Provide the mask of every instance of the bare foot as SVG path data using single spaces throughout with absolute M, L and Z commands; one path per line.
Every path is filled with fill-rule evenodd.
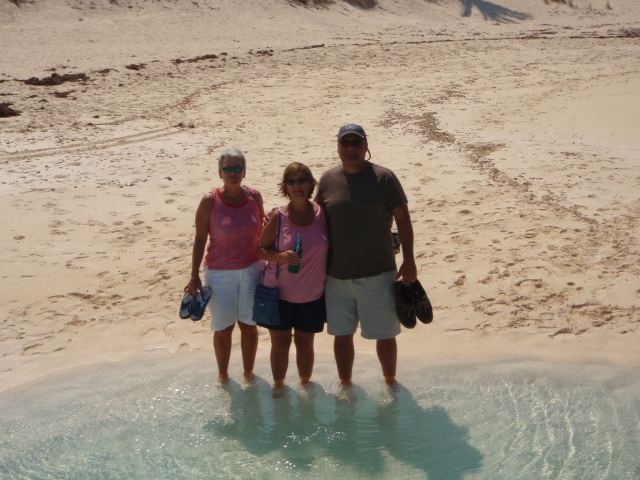
M 310 378 L 312 377 L 300 377 L 300 383 L 303 387 L 304 386 L 310 383 Z
M 272 397 L 275 398 L 280 398 L 283 396 L 284 392 L 284 380 L 276 380 L 278 381 L 274 381 L 274 383 L 272 387 Z
M 353 392 L 353 384 L 350 378 L 348 379 L 339 379 L 337 383 L 334 388 L 336 389 L 332 393 L 328 393 L 328 395 L 335 398 L 339 400 L 346 400 L 350 401 L 355 398 L 355 394 Z
M 228 374 L 219 374 L 217 378 L 218 385 L 217 386 L 218 389 L 225 389 L 229 388 L 230 384 L 230 379 Z
M 251 385 L 255 384 L 256 380 L 255 379 L 255 374 L 254 376 L 253 372 L 246 372 L 246 370 L 243 374 L 245 383 L 249 385 Z
M 398 392 L 400 388 L 400 384 L 399 384 L 394 376 L 386 377 L 385 375 L 384 380 L 387 386 L 394 392 Z
M 351 387 L 353 384 L 351 377 L 346 379 L 340 379 L 338 383 L 341 387 Z

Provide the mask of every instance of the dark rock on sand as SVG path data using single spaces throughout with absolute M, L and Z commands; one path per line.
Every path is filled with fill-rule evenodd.
M 89 79 L 85 73 L 70 74 L 66 74 L 60 75 L 56 73 L 52 73 L 51 76 L 40 79 L 36 77 L 32 77 L 26 80 L 22 80 L 22 82 L 28 85 L 43 86 L 53 86 L 60 85 L 66 82 L 72 82 L 85 81 Z
M 196 57 L 188 59 L 183 60 L 179 58 L 173 60 L 171 61 L 175 64 L 186 63 L 192 63 L 201 61 L 206 60 L 213 60 L 218 58 L 218 56 L 214 54 L 207 54 L 205 55 Z
M 11 107 L 12 103 L 8 102 L 3 102 L 5 103 L 0 103 L 0 118 L 3 117 L 8 117 L 17 116 L 21 114 L 21 112 L 12 108 Z
M 137 71 L 142 69 L 145 68 L 146 64 L 142 63 L 138 63 L 140 64 L 134 64 L 126 65 L 125 68 Z

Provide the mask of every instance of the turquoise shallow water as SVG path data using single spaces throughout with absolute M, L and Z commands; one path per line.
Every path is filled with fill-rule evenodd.
M 291 478 L 296 477 L 474 479 L 586 478 L 640 479 L 640 372 L 629 369 L 596 365 L 561 365 L 530 362 L 440 366 L 403 365 L 401 390 L 394 394 L 379 382 L 377 360 L 362 360 L 353 377 L 359 382 L 347 395 L 337 390 L 331 358 L 319 358 L 314 384 L 307 388 L 288 388 L 280 400 L 271 397 L 265 358 L 255 386 L 245 386 L 232 381 L 224 390 L 212 383 L 215 373 L 212 356 L 196 354 L 169 358 L 148 358 L 129 364 L 100 365 L 43 382 L 22 392 L 1 395 L 0 478 Z

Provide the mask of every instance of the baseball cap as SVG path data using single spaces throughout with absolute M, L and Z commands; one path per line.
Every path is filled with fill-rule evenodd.
M 348 124 L 341 127 L 338 134 L 338 141 L 344 136 L 348 134 L 355 134 L 366 140 L 366 134 L 364 130 L 360 125 L 352 124 Z

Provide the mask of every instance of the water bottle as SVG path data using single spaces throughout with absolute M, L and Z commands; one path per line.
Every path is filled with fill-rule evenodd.
M 297 254 L 300 259 L 302 256 L 302 239 L 300 234 L 298 234 L 295 241 L 292 251 Z M 287 270 L 291 273 L 298 273 L 300 268 L 300 264 L 295 264 L 297 265 L 289 265 Z

